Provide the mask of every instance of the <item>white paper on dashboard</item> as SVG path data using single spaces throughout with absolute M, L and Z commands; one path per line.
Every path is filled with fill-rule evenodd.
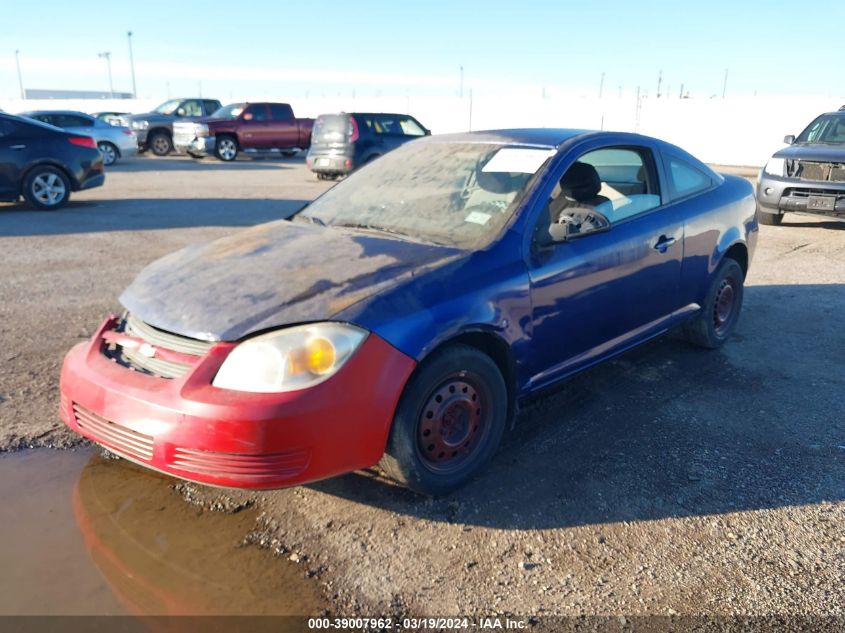
M 482 169 L 482 172 L 501 172 L 534 174 L 544 162 L 557 151 L 553 149 L 515 148 L 502 148 L 492 157 Z

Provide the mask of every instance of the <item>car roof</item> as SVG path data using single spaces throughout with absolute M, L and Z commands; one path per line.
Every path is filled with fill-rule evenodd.
M 92 115 L 81 111 L 65 110 L 35 110 L 21 113 L 20 112 L 21 116 L 46 115 L 53 114 L 68 115 L 83 116 L 88 118 L 92 118 Z
M 511 129 L 489 130 L 437 135 L 428 138 L 433 142 L 483 142 L 501 144 L 527 145 L 552 148 L 556 148 L 568 141 L 577 137 L 582 139 L 607 137 L 630 143 L 651 143 L 666 144 L 661 141 L 645 136 L 631 133 L 569 128 L 517 128 Z

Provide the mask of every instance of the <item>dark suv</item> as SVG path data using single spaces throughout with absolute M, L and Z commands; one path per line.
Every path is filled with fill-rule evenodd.
M 406 142 L 429 134 L 431 132 L 410 115 L 386 113 L 341 113 L 320 115 L 315 122 L 312 133 L 310 148 L 306 158 L 307 165 L 322 179 L 333 179 L 346 174 Z
M 789 146 L 775 153 L 761 171 L 757 188 L 757 197 L 760 223 L 778 226 L 786 212 L 805 212 L 845 218 L 845 110 L 819 115 L 797 138 L 791 135 L 783 139 Z

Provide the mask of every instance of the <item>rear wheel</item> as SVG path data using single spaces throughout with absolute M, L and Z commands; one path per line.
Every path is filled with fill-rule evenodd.
M 734 331 L 741 310 L 744 293 L 744 275 L 741 266 L 732 258 L 725 258 L 717 270 L 703 306 L 697 315 L 684 326 L 684 334 L 690 342 L 701 347 L 715 349 L 721 347 Z
M 777 226 L 781 225 L 783 218 L 783 214 L 775 214 L 763 212 L 759 212 L 758 217 L 761 224 L 766 225 Z
M 222 136 L 217 139 L 215 152 L 219 159 L 227 162 L 235 160 L 239 151 L 237 142 L 232 136 Z
M 152 152 L 157 156 L 165 156 L 171 152 L 173 148 L 171 136 L 163 131 L 157 131 L 151 135 L 148 141 L 148 145 Z
M 115 145 L 106 141 L 98 143 L 98 147 L 103 157 L 103 162 L 105 166 L 111 166 L 118 160 L 118 151 Z
M 434 354 L 422 364 L 406 386 L 397 408 L 386 451 L 380 465 L 390 477 L 419 493 L 434 496 L 446 494 L 465 484 L 485 466 L 497 449 L 506 425 L 507 411 L 507 389 L 500 371 L 492 359 L 474 348 L 463 345 L 455 345 Z
M 47 166 L 33 168 L 26 177 L 24 182 L 23 195 L 29 204 L 39 209 L 46 210 L 58 209 L 66 203 L 70 196 L 71 188 L 70 182 L 66 175 L 58 168 Z

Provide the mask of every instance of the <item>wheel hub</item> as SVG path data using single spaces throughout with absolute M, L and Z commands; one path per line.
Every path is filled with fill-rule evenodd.
M 435 391 L 423 407 L 418 429 L 418 446 L 423 459 L 431 464 L 442 465 L 454 465 L 464 460 L 474 449 L 483 431 L 484 413 L 483 404 L 477 391 L 469 382 L 461 379 L 450 379 Z
M 717 332 L 724 329 L 730 320 L 733 313 L 736 300 L 736 293 L 731 279 L 725 279 L 721 282 L 714 305 L 714 325 Z

